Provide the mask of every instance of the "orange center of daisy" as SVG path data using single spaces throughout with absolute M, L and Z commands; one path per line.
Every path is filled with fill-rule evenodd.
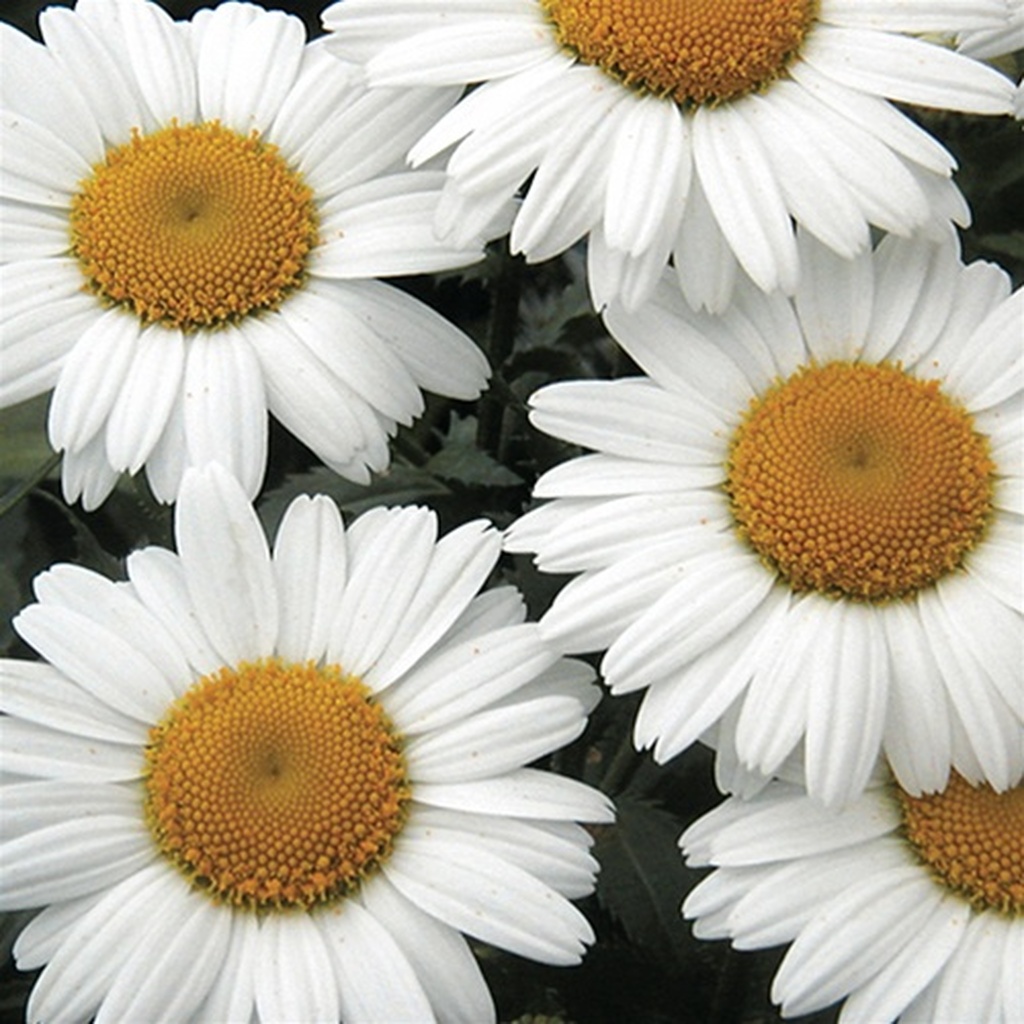
M 999 794 L 986 784 L 972 786 L 956 773 L 951 773 L 949 784 L 943 792 L 914 797 L 897 788 L 903 815 L 905 835 L 919 856 L 943 885 L 965 896 L 978 910 L 991 908 L 1015 915 L 1024 914 L 1024 784 Z
M 817 12 L 818 0 L 541 0 L 560 44 L 586 63 L 596 66 L 626 84 L 681 103 L 711 103 L 731 100 L 764 87 L 780 76 L 798 52 Z
M 360 681 L 331 666 L 286 664 L 274 659 L 225 668 L 198 681 L 151 731 L 146 754 L 146 819 L 160 849 L 196 885 L 217 901 L 252 908 L 313 905 L 344 896 L 389 856 L 394 838 L 403 826 L 410 787 L 399 740 L 385 714 Z
M 936 382 L 916 379 L 891 364 L 868 365 L 837 362 L 801 369 L 754 400 L 734 436 L 730 450 L 726 488 L 741 535 L 795 589 L 875 601 L 909 596 L 957 567 L 982 534 L 990 512 L 993 468 L 986 439 L 974 431 L 971 415 L 944 395 Z
M 130 308 L 145 322 L 159 321 L 188 330 L 211 327 L 261 309 L 274 308 L 301 281 L 306 256 L 317 240 L 311 191 L 271 145 L 211 122 L 181 126 L 174 124 L 146 136 L 136 132 L 128 143 L 110 150 L 73 198 L 71 214 L 72 249 L 92 290 L 104 300 Z

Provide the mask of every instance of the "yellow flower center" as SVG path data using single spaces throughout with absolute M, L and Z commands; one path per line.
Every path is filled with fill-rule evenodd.
M 914 797 L 896 787 L 902 810 L 905 835 L 919 856 L 943 885 L 963 895 L 977 909 L 994 909 L 1014 915 L 1024 915 L 1024 784 L 999 794 L 986 784 L 973 786 L 953 772 L 946 789 L 940 793 Z
M 728 101 L 764 87 L 780 76 L 799 51 L 804 38 L 816 16 L 818 0 L 541 0 L 560 44 L 585 63 L 597 66 L 625 84 L 680 102 L 700 104 Z
M 223 669 L 198 681 L 151 731 L 146 754 L 146 819 L 160 849 L 195 884 L 217 901 L 252 908 L 307 906 L 344 896 L 389 856 L 395 836 L 403 826 L 410 789 L 400 743 L 386 715 L 361 682 L 332 666 L 286 664 L 274 659 Z
M 316 242 L 316 225 L 311 191 L 271 145 L 213 122 L 180 126 L 176 123 L 146 136 L 135 132 L 130 142 L 110 150 L 73 198 L 71 216 L 72 248 L 93 291 L 105 301 L 130 307 L 144 322 L 160 321 L 189 330 L 211 327 L 261 309 L 274 308 L 301 282 L 306 256 Z
M 993 467 L 986 438 L 974 432 L 971 415 L 944 395 L 936 382 L 915 379 L 891 364 L 867 365 L 838 362 L 801 369 L 753 401 L 731 442 L 726 488 L 741 535 L 796 591 L 813 590 L 834 596 L 878 601 L 912 595 L 957 567 L 982 534 L 991 509 Z

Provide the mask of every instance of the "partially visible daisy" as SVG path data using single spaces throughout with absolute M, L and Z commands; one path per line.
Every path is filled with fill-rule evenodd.
M 541 622 L 547 636 L 568 653 L 606 649 L 601 671 L 614 694 L 646 689 L 635 726 L 635 741 L 664 762 L 719 725 L 730 732 L 716 741 L 750 771 L 770 776 L 792 755 L 801 758 L 811 795 L 835 805 L 857 797 L 882 751 L 904 787 L 914 793 L 943 787 L 951 764 L 967 778 L 1006 789 L 1024 772 L 1024 689 L 1020 684 L 1024 536 L 1024 290 L 1011 294 L 1007 274 L 987 263 L 962 266 L 952 237 L 943 246 L 888 237 L 874 252 L 844 261 L 804 233 L 799 235 L 804 274 L 794 301 L 739 283 L 734 306 L 721 317 L 693 312 L 669 281 L 635 314 L 615 304 L 604 317 L 611 333 L 649 376 L 605 382 L 563 382 L 542 389 L 531 398 L 531 420 L 540 430 L 595 451 L 551 470 L 536 483 L 535 497 L 553 499 L 512 524 L 506 543 L 512 551 L 534 551 L 542 571 L 580 574 L 562 590 Z
M 700 939 L 730 938 L 737 949 L 753 949 L 793 942 L 775 976 L 771 994 L 785 1016 L 806 1014 L 843 999 L 840 1022 L 979 1022 L 1017 1024 L 1024 1015 L 1024 786 L 998 794 L 986 785 L 973 787 L 955 774 L 941 793 L 916 797 L 894 785 L 873 788 L 838 815 L 825 810 L 796 788 L 776 781 L 751 802 L 731 798 L 691 826 L 679 840 L 689 865 L 717 868 L 688 895 L 682 908 Z
M 946 150 L 890 104 L 890 100 L 952 110 L 1002 115 L 1011 112 L 1013 84 L 993 69 L 916 36 L 924 32 L 947 37 L 1001 23 L 1004 0 L 953 0 L 940 4 L 847 0 L 695 0 L 687 3 L 626 0 L 339 0 L 323 12 L 333 52 L 365 63 L 370 82 L 384 85 L 481 83 L 410 151 L 415 164 L 452 150 L 438 228 L 456 240 L 490 216 L 493 207 L 530 181 L 511 233 L 512 249 L 543 261 L 588 236 L 591 293 L 598 308 L 617 297 L 632 308 L 652 292 L 670 255 L 690 304 L 721 310 L 727 303 L 740 266 L 761 289 L 794 292 L 801 272 L 792 219 L 847 259 L 868 249 L 870 224 L 903 236 L 969 220 L 963 198 L 949 179 L 955 162 Z
M 299 19 L 249 4 L 225 3 L 182 24 L 145 0 L 81 0 L 73 10 L 51 6 L 39 16 L 43 46 L 5 24 L 0 27 L 4 56 L 0 204 L 3 239 L 0 406 L 54 390 L 47 429 L 54 448 L 62 450 L 64 495 L 91 508 L 103 501 L 121 473 L 145 469 L 152 489 L 163 502 L 175 499 L 185 466 L 214 459 L 230 466 L 253 496 L 265 470 L 268 410 L 337 472 L 359 482 L 389 464 L 388 436 L 423 410 L 422 388 L 464 400 L 479 395 L 489 373 L 484 357 L 466 336 L 427 307 L 374 277 L 430 271 L 471 263 L 483 254 L 479 237 L 441 244 L 432 230 L 443 178 L 439 172 L 408 172 L 402 159 L 410 144 L 451 107 L 459 92 L 448 88 L 368 90 L 318 43 L 308 45 Z
M 484 1021 L 495 1017 L 487 986 L 462 933 L 548 964 L 575 964 L 594 935 L 569 899 L 591 892 L 596 868 L 581 821 L 609 821 L 608 800 L 579 782 L 525 766 L 577 737 L 597 696 L 589 667 L 553 654 L 510 587 L 477 595 L 500 553 L 500 537 L 483 522 L 469 523 L 438 540 L 435 515 L 423 508 L 376 509 L 345 529 L 333 502 L 298 497 L 285 514 L 271 554 L 255 514 L 234 478 L 216 464 L 187 472 L 176 516 L 177 554 L 150 547 L 128 557 L 128 582 L 115 583 L 84 569 L 59 564 L 35 580 L 37 601 L 15 619 L 15 629 L 46 661 L 3 661 L 0 692 L 3 778 L 0 908 L 43 908 L 16 940 L 15 957 L 23 970 L 47 965 L 29 998 L 30 1020 L 259 1020 Z
M 957 48 L 961 52 L 977 58 L 992 58 L 1010 54 L 1019 50 L 1024 50 L 1024 0 L 1004 0 L 1004 13 L 1003 20 L 988 27 L 961 32 L 957 40 Z

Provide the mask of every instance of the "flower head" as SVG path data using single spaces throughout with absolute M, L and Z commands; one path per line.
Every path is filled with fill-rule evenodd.
M 953 240 L 941 245 L 887 238 L 871 253 L 846 262 L 803 233 L 799 236 L 804 275 L 794 301 L 740 283 L 734 307 L 721 318 L 693 311 L 668 282 L 636 313 L 614 304 L 604 317 L 611 332 L 648 376 L 607 382 L 567 382 L 543 388 L 530 399 L 535 426 L 595 452 L 548 471 L 536 484 L 536 497 L 554 499 L 512 524 L 506 544 L 513 550 L 535 551 L 542 570 L 577 574 L 541 620 L 547 637 L 567 651 L 607 650 L 601 670 L 613 693 L 647 690 L 635 726 L 635 742 L 665 761 L 715 727 L 719 746 L 752 772 L 771 775 L 792 755 L 800 759 L 811 795 L 835 804 L 857 797 L 882 751 L 902 785 L 913 793 L 943 787 L 951 764 L 967 778 L 1006 789 L 1024 773 L 1024 693 L 1019 685 L 1022 602 L 1022 291 L 1010 296 L 1006 274 L 988 264 L 961 265 Z
M 439 172 L 408 172 L 402 159 L 409 145 L 455 102 L 457 90 L 438 88 L 368 90 L 318 43 L 307 45 L 300 20 L 249 4 L 225 3 L 180 23 L 146 0 L 81 0 L 73 10 L 51 7 L 39 17 L 44 46 L 4 24 L 4 170 L 0 212 L 4 222 L 3 405 L 53 390 L 48 427 L 52 445 L 63 452 L 64 495 L 91 508 L 103 501 L 122 472 L 145 471 L 158 499 L 175 500 L 185 466 L 213 459 L 229 465 L 253 496 L 265 470 L 268 410 L 337 472 L 360 482 L 388 465 L 388 436 L 423 410 L 422 388 L 457 398 L 474 398 L 486 384 L 487 361 L 466 336 L 430 309 L 375 277 L 437 270 L 472 262 L 481 255 L 480 238 L 440 244 L 431 230 L 443 179 Z
M 598 308 L 617 297 L 633 308 L 652 292 L 670 255 L 689 302 L 720 311 L 727 304 L 739 266 L 761 289 L 795 291 L 801 269 L 793 219 L 847 259 L 870 248 L 870 224 L 905 236 L 967 219 L 963 198 L 949 180 L 955 162 L 943 148 L 890 104 L 889 100 L 980 113 L 1010 113 L 1014 86 L 1004 75 L 917 35 L 944 36 L 1000 25 L 1006 19 L 1003 0 L 967 0 L 939 5 L 820 0 L 445 0 L 410 5 L 402 0 L 339 0 L 323 12 L 331 49 L 345 58 L 365 62 L 370 82 L 390 85 L 483 83 L 441 119 L 410 152 L 415 163 L 450 151 L 439 228 L 454 238 L 487 220 L 496 203 L 530 182 L 511 231 L 512 248 L 540 261 L 587 237 L 591 293 Z
M 345 528 L 334 504 L 322 497 L 295 499 L 280 523 L 272 553 L 240 486 L 221 466 L 187 471 L 175 522 L 179 553 L 148 547 L 128 557 L 128 582 L 114 582 L 84 569 L 60 564 L 35 579 L 37 602 L 20 613 L 14 626 L 46 661 L 3 661 L 3 908 L 44 908 L 19 936 L 14 953 L 21 968 L 46 966 L 30 998 L 31 1019 L 252 1019 L 487 1020 L 494 1014 L 486 984 L 462 933 L 547 963 L 575 963 L 593 937 L 586 920 L 567 900 L 590 892 L 596 868 L 581 821 L 608 821 L 611 809 L 602 795 L 573 780 L 525 766 L 578 736 L 597 695 L 587 666 L 559 657 L 542 639 L 510 587 L 477 594 L 499 555 L 500 536 L 479 521 L 437 539 L 436 517 L 424 508 L 376 509 Z
M 809 1013 L 842 999 L 842 1022 L 908 1020 L 1013 1022 L 1024 1013 L 1020 971 L 1024 921 L 1024 786 L 996 794 L 988 785 L 972 786 L 954 773 L 942 792 L 918 798 L 891 784 L 872 788 L 838 815 L 825 810 L 796 788 L 776 781 L 750 802 L 732 798 L 693 824 L 679 840 L 690 865 L 717 868 L 686 897 L 683 910 L 700 938 L 730 938 L 739 950 L 792 943 L 773 981 L 772 996 L 786 1016 Z

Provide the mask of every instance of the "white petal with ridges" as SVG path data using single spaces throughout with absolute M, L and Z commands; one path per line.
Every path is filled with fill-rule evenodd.
M 808 35 L 801 50 L 801 57 L 826 76 L 851 88 L 899 101 L 942 109 L 983 114 L 1008 114 L 1012 107 L 1013 83 L 994 69 L 931 43 L 901 35 L 822 25 Z
M 174 697 L 170 682 L 155 663 L 115 632 L 80 613 L 64 608 L 33 604 L 25 608 L 13 621 L 18 633 L 48 661 L 98 699 L 123 714 L 149 724 L 160 719 Z
M 836 600 L 825 609 L 818 622 L 820 636 L 812 657 L 815 668 L 809 691 L 805 757 L 808 790 L 812 796 L 831 806 L 839 806 L 856 798 L 866 785 L 880 751 L 890 684 L 890 671 L 877 608 Z
M 0 851 L 4 865 L 3 879 L 0 888 L 0 907 L 5 910 L 37 907 L 85 895 L 114 885 L 151 861 L 156 855 L 151 837 L 143 823 L 141 813 L 131 815 L 103 814 L 64 821 L 5 842 Z
M 260 1020 L 319 1022 L 333 1024 L 341 1017 L 336 972 L 322 932 L 307 913 L 286 914 L 270 914 L 262 922 L 251 967 L 255 974 L 256 1011 Z
M 567 818 L 580 821 L 607 822 L 613 820 L 614 814 L 610 799 L 600 792 L 570 778 L 531 768 L 521 768 L 497 777 L 453 783 L 433 783 L 417 780 L 416 795 L 417 802 L 457 810 L 557 820 Z
M 325 652 L 334 611 L 341 602 L 345 588 L 347 555 L 343 525 L 337 508 L 331 500 L 321 495 L 312 498 L 302 494 L 290 504 L 278 528 L 273 551 L 274 570 L 281 610 L 281 628 L 276 650 L 279 656 L 288 661 L 320 660 Z
M 465 933 L 518 954 L 549 964 L 572 964 L 580 961 L 586 943 L 593 941 L 593 934 L 585 918 L 563 897 L 527 873 L 480 849 L 449 841 L 422 844 L 414 840 L 401 843 L 383 867 L 385 876 L 401 893 L 424 910 Z
M 51 401 L 48 419 L 48 431 L 52 445 L 59 450 L 80 451 L 97 435 L 120 396 L 140 339 L 141 326 L 137 320 L 115 308 L 102 313 L 97 309 L 95 320 L 71 349 L 65 361 Z
M 190 339 L 184 373 L 184 423 L 190 464 L 200 466 L 207 462 L 218 462 L 235 475 L 250 499 L 258 492 L 265 471 L 268 424 L 262 372 L 259 363 L 242 330 L 225 327 L 219 331 Z
M 226 907 L 216 905 L 204 895 L 189 889 L 181 881 L 179 890 L 169 886 L 163 901 L 153 904 L 144 934 L 135 938 L 108 991 L 95 1024 L 113 1024 L 133 1020 L 187 1020 L 205 997 L 221 970 L 230 940 L 234 914 Z
M 326 910 L 317 916 L 316 923 L 323 937 L 324 944 L 332 960 L 337 982 L 340 1018 L 353 1024 L 376 1024 L 382 1020 L 415 1021 L 432 1019 L 430 1002 L 413 967 L 389 930 L 355 900 L 349 899 Z
M 174 639 L 193 669 L 200 673 L 212 672 L 223 664 L 223 660 L 213 649 L 203 629 L 200 618 L 189 597 L 183 568 L 177 555 L 165 549 L 153 546 L 141 549 L 128 556 L 127 565 L 128 575 L 137 596 Z
M 148 725 L 118 712 L 77 685 L 46 663 L 5 659 L 0 662 L 0 709 L 7 714 L 61 732 L 123 744 L 144 745 Z
M 67 1019 L 88 1019 L 93 1016 L 120 969 L 126 954 L 136 943 L 140 931 L 152 920 L 155 907 L 166 905 L 168 896 L 184 896 L 182 880 L 166 862 L 158 861 L 132 875 L 113 887 L 81 919 L 71 931 L 35 985 L 29 998 L 28 1016 L 34 1020 Z
M 361 888 L 361 898 L 367 910 L 387 930 L 415 971 L 417 979 L 429 999 L 434 1015 L 440 1019 L 458 1024 L 482 1024 L 495 1019 L 495 1010 L 490 992 L 479 966 L 465 939 L 459 932 L 422 910 L 399 893 L 383 874 L 379 874 Z
M 789 214 L 757 133 L 748 121 L 741 104 L 726 104 L 714 109 L 699 107 L 693 119 L 693 151 L 696 170 L 714 216 L 737 259 L 755 283 L 765 291 L 780 288 L 789 295 L 795 289 L 798 278 L 798 259 Z
M 180 331 L 155 326 L 143 330 L 134 341 L 132 359 L 112 405 L 105 432 L 107 457 L 113 468 L 134 474 L 142 467 L 163 433 L 179 391 L 185 360 L 185 343 Z
M 175 533 L 189 596 L 212 646 L 228 666 L 272 655 L 278 632 L 278 602 L 266 540 L 258 518 L 237 481 L 221 465 L 213 464 L 185 475 L 176 515 Z
M 389 693 L 387 703 L 388 711 L 400 732 L 409 737 L 448 726 L 514 692 L 556 661 L 558 655 L 542 641 L 537 628 L 533 623 L 507 627 L 444 649 L 417 666 Z

